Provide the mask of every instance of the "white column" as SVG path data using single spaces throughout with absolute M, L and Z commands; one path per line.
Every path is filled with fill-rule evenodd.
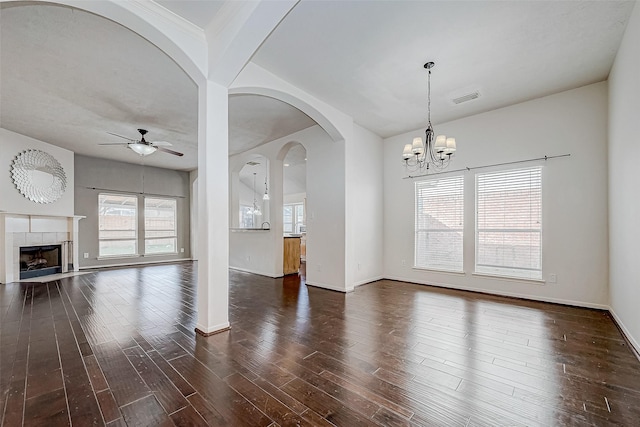
M 228 306 L 229 221 L 228 151 L 228 89 L 210 81 L 201 84 L 199 90 L 198 165 L 198 234 L 199 238 L 197 316 L 196 332 L 205 335 L 209 335 L 229 329 Z

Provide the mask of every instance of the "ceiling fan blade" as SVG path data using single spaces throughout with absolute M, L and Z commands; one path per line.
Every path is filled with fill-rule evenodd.
M 132 142 L 139 142 L 139 140 L 133 139 L 117 134 L 109 132 L 107 132 L 108 134 L 122 138 Z
M 131 144 L 129 143 L 100 143 L 97 145 L 102 146 L 125 146 Z
M 165 148 L 161 147 L 157 147 L 157 150 L 178 156 L 182 156 L 185 154 L 175 151 Z
M 164 141 L 152 141 L 154 142 L 150 142 L 150 144 L 159 147 L 168 147 L 172 146 L 172 144 L 168 142 Z

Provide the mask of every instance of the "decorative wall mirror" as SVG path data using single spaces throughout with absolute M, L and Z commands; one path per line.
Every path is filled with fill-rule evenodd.
M 66 175 L 61 165 L 52 155 L 40 150 L 27 150 L 18 154 L 12 163 L 11 172 L 13 182 L 20 193 L 26 198 L 36 203 L 46 204 L 55 202 L 62 196 L 66 189 Z

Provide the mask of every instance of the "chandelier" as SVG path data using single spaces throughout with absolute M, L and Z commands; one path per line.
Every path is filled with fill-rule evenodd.
M 256 189 L 256 172 L 254 172 L 253 175 L 253 193 L 254 197 L 253 202 L 253 206 L 249 209 L 248 213 L 251 215 L 260 216 L 262 215 L 261 209 L 257 206 Z
M 428 121 L 424 143 L 421 137 L 415 137 L 411 143 L 405 145 L 402 156 L 406 172 L 414 173 L 427 174 L 430 170 L 436 172 L 444 170 L 449 164 L 456 150 L 456 143 L 455 138 L 443 135 L 439 135 L 434 138 L 435 135 L 431 121 L 431 86 L 430 82 L 431 74 L 431 69 L 435 66 L 434 62 L 427 62 L 423 67 L 428 70 Z
M 267 201 L 271 199 L 270 198 L 268 191 L 267 178 L 268 172 L 268 168 L 266 162 L 265 163 L 265 192 L 263 196 L 263 200 Z

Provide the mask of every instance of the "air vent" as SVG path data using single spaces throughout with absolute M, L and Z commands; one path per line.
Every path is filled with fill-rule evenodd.
M 255 166 L 260 164 L 259 162 L 251 161 L 250 161 L 246 163 L 246 165 Z
M 480 95 L 479 91 L 475 91 L 468 94 L 458 97 L 452 99 L 453 104 L 459 104 L 473 100 L 478 98 Z

